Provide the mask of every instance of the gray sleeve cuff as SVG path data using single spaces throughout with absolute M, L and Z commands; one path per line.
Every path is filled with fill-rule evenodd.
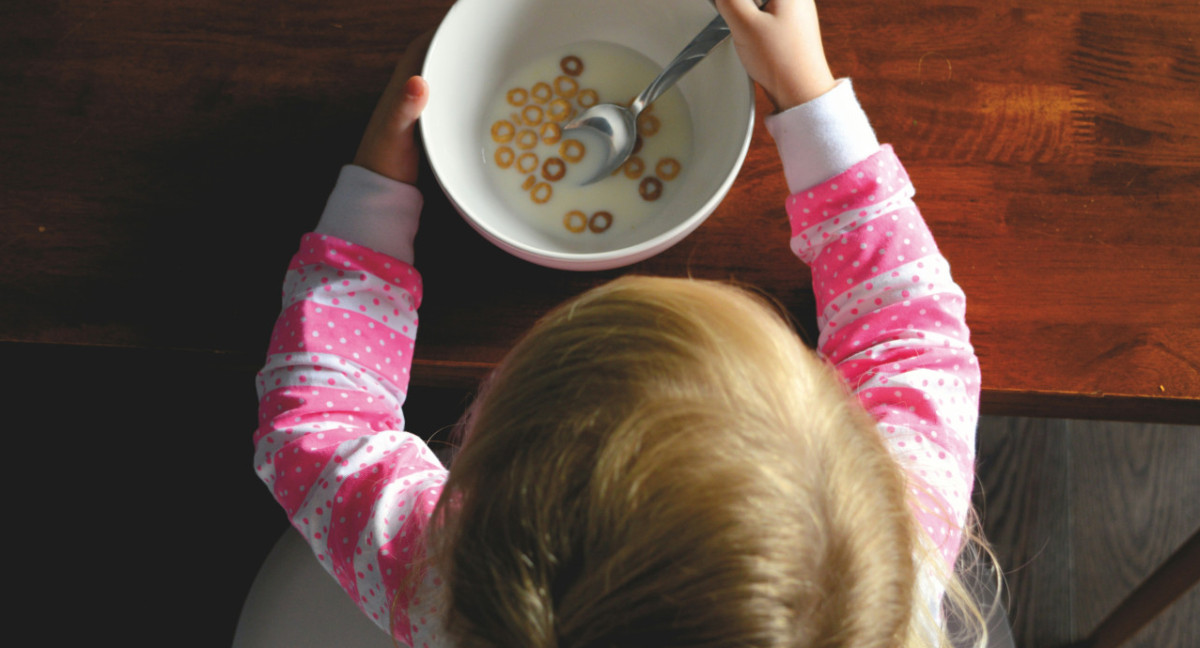
M 362 245 L 409 263 L 414 263 L 413 242 L 418 228 L 420 211 L 423 205 L 423 197 L 415 186 L 388 178 L 356 165 L 346 165 L 342 169 L 315 231 Z
M 812 187 L 839 174 L 878 151 L 880 145 L 865 113 L 855 97 L 850 79 L 843 78 L 829 92 L 813 100 L 766 118 L 765 126 L 775 140 L 790 192 L 795 193 Z

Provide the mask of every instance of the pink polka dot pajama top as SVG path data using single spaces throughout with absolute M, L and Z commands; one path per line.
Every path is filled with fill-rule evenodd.
M 316 231 L 305 236 L 287 271 L 283 289 L 283 309 L 272 334 L 266 362 L 257 378 L 260 401 L 254 468 L 314 551 L 316 558 L 367 616 L 406 646 L 447 646 L 436 604 L 437 574 L 427 573 L 413 596 L 392 604 L 447 477 L 446 470 L 420 438 L 404 431 L 403 412 L 423 287 L 413 263 L 412 243 L 422 202 L 415 188 L 349 165 L 342 172 Z M 846 79 L 833 92 L 766 120 L 777 145 L 791 192 L 785 204 L 791 227 L 791 250 L 811 268 L 821 330 L 817 351 L 832 362 L 879 424 L 879 432 L 912 481 L 913 512 L 949 565 L 958 553 L 972 485 L 980 375 L 965 323 L 965 299 L 912 200 L 914 189 L 891 147 L 879 145 Z M 924 593 L 936 611 L 942 591 L 930 583 Z

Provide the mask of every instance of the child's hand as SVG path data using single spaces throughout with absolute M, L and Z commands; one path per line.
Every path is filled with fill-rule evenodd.
M 782 111 L 816 98 L 834 87 L 835 81 L 824 54 L 814 0 L 773 0 L 761 11 L 753 0 L 715 0 L 716 7 L 729 25 L 737 53 L 748 73 L 763 88 L 778 110 Z
M 402 56 L 370 119 L 354 160 L 355 164 L 395 180 L 411 184 L 416 182 L 418 170 L 418 151 L 414 140 L 415 123 L 428 101 L 429 87 L 425 80 L 417 75 L 433 35 L 431 31 L 414 40 Z

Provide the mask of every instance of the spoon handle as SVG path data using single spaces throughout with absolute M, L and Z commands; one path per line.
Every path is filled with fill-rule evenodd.
M 713 49 L 730 35 L 730 29 L 722 16 L 718 14 L 663 70 L 631 104 L 629 110 L 635 117 L 648 105 L 652 103 L 675 83 Z M 755 0 L 761 9 L 765 7 L 769 0 Z
M 730 30 L 724 19 L 719 14 L 689 43 L 635 99 L 629 107 L 635 117 L 648 105 L 654 101 L 672 86 L 714 48 L 729 36 Z

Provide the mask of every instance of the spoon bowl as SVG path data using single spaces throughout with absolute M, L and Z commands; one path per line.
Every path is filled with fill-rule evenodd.
M 689 71 L 714 48 L 727 39 L 730 33 L 728 26 L 721 16 L 717 15 L 692 40 L 632 102 L 628 108 L 615 104 L 603 103 L 590 107 L 565 126 L 564 133 L 589 133 L 593 140 L 601 142 L 601 147 L 605 153 L 605 159 L 596 172 L 582 184 L 589 184 L 610 175 L 629 158 L 635 145 L 637 134 L 637 117 L 644 108 L 652 103 Z

